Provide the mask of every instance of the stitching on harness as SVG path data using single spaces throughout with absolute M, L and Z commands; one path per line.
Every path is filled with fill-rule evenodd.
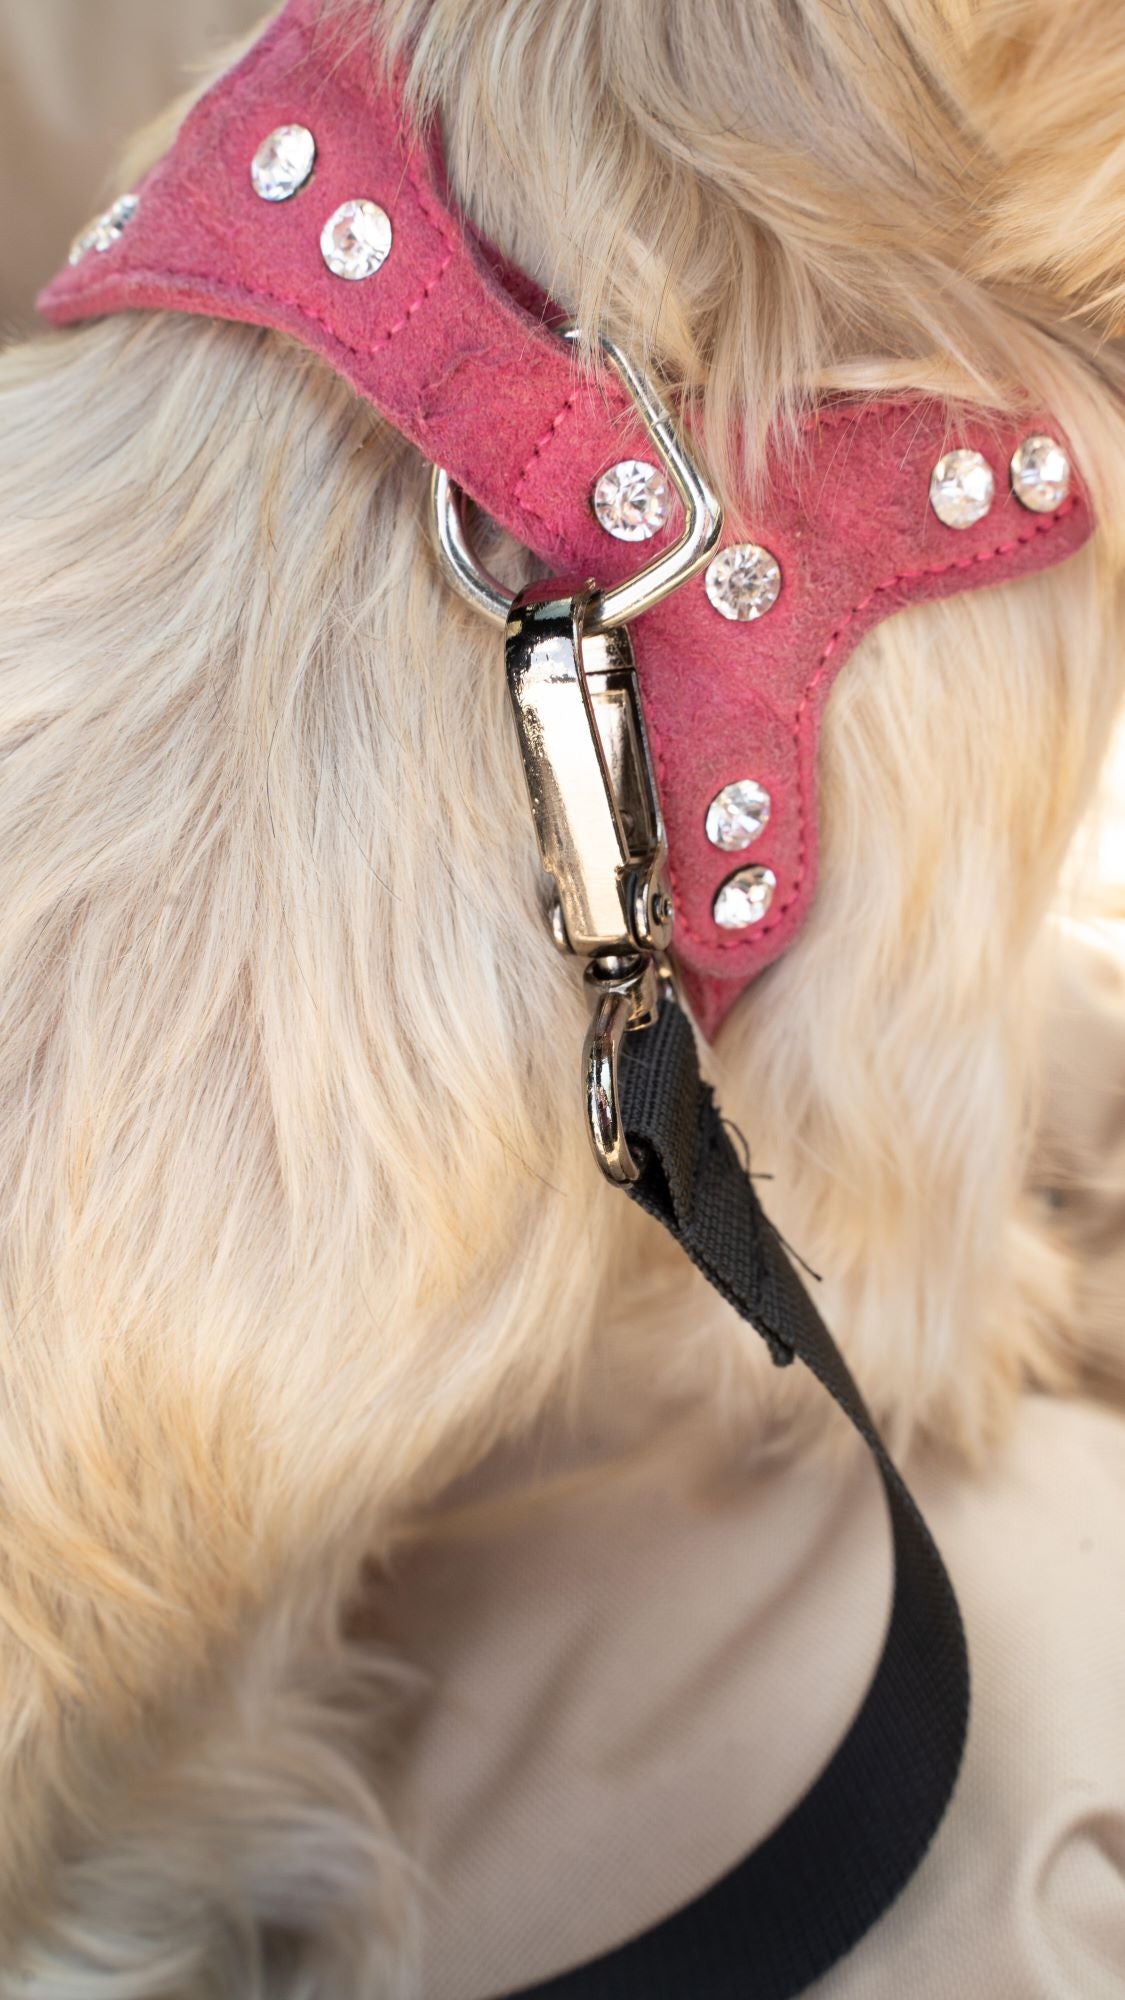
M 454 252 L 451 248 L 437 269 L 395 323 L 376 338 L 360 346 L 343 339 L 327 316 L 286 293 L 240 284 L 237 296 L 268 306 L 281 305 L 297 311 L 303 319 L 317 323 L 330 335 L 336 348 L 358 359 L 366 358 L 386 346 L 404 328 L 430 295 L 452 261 Z M 132 268 L 118 274 L 117 282 L 166 285 L 185 284 L 211 288 L 214 280 L 197 273 Z M 84 288 L 80 297 L 96 306 L 102 297 L 111 296 L 116 287 L 111 273 L 105 286 Z M 173 301 L 168 309 L 177 310 Z
M 534 465 L 552 441 L 559 428 L 576 404 L 580 394 L 582 385 L 578 384 L 571 391 L 556 415 L 533 448 L 516 482 L 514 496 L 520 506 L 540 519 L 545 519 L 538 509 L 530 506 L 524 498 L 523 491 Z
M 797 869 L 788 894 L 777 908 L 750 936 L 727 939 L 706 936 L 692 927 L 677 898 L 677 927 L 690 939 L 713 950 L 749 951 L 779 925 L 799 897 L 808 869 L 808 805 L 806 775 L 800 767 L 800 729 L 803 718 L 847 630 L 875 599 L 905 582 L 978 567 L 1030 543 L 1038 536 L 1052 532 L 1077 506 L 1077 496 L 1072 496 L 1051 517 L 1040 519 L 1025 531 L 993 548 L 965 557 L 904 570 L 875 586 L 849 610 L 829 638 L 804 689 L 793 719 L 791 740 L 798 771 L 798 842 Z M 666 765 L 658 730 L 650 724 L 650 733 L 661 782 L 666 785 Z M 676 892 L 676 874 L 669 863 L 672 890 Z
M 805 712 L 849 626 L 879 597 L 905 582 L 976 568 L 1030 543 L 1036 536 L 1051 533 L 1078 504 L 1074 495 L 1052 516 L 1038 520 L 1032 527 L 993 548 L 960 558 L 900 571 L 875 586 L 850 609 L 830 637 L 805 688 L 794 715 L 791 739 L 798 770 L 798 854 L 796 871 L 790 890 L 776 909 L 750 936 L 719 940 L 698 931 L 681 911 L 676 922 L 682 934 L 708 949 L 748 952 L 775 930 L 798 899 L 808 870 L 808 806 L 806 778 L 800 767 L 800 727 Z M 286 305 L 325 328 L 341 351 L 361 359 L 388 345 L 423 305 L 452 262 L 457 247 L 454 243 L 433 275 L 395 323 L 375 340 L 361 347 L 343 340 L 324 315 L 283 293 L 242 285 L 241 295 L 267 305 Z M 114 289 L 115 282 L 164 283 L 184 282 L 208 287 L 212 281 L 197 273 L 130 270 L 114 275 L 109 273 L 106 286 L 83 288 L 82 298 L 94 301 Z M 533 448 L 513 490 L 522 507 L 527 505 L 520 495 L 534 465 L 552 441 L 582 392 L 577 384 Z M 659 730 L 650 723 L 649 732 L 661 782 L 666 786 L 666 765 Z M 422 193 L 412 162 L 407 173 L 421 197 Z M 676 873 L 669 860 L 669 875 L 674 894 L 677 888 Z M 833 413 L 831 420 L 843 420 L 845 412 Z

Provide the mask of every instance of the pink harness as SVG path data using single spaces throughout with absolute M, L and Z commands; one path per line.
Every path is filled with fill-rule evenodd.
M 643 551 L 605 530 L 591 507 L 598 479 L 620 461 L 651 458 L 620 384 L 590 381 L 556 331 L 553 311 L 529 306 L 530 289 L 490 254 L 450 204 L 437 151 L 409 128 L 400 93 L 381 79 L 367 24 L 322 18 L 322 0 L 292 0 L 258 43 L 191 111 L 171 152 L 76 245 L 75 260 L 42 293 L 41 311 L 57 325 L 131 308 L 177 310 L 277 328 L 309 346 L 490 514 L 555 570 L 614 583 L 679 532 L 678 505 Z M 835 677 L 865 630 L 906 604 L 1024 576 L 1061 560 L 1088 539 L 1092 517 L 1080 489 L 1011 479 L 1012 454 L 1051 424 L 972 413 L 952 421 L 940 405 L 919 400 L 821 406 L 795 465 L 777 464 L 752 539 L 780 568 L 780 592 L 758 617 L 734 617 L 712 568 L 631 627 L 668 839 L 678 967 L 702 1028 L 712 1035 L 738 995 L 796 936 L 813 896 L 817 867 L 816 771 L 819 724 Z M 373 202 L 389 222 L 390 250 L 365 278 L 338 275 L 325 260 L 321 232 L 344 203 Z M 951 448 L 981 456 L 994 476 L 994 499 L 965 526 L 946 526 L 929 499 L 936 465 Z M 287 198 L 263 198 L 250 169 L 268 135 L 292 125 L 315 141 L 315 166 Z M 717 844 L 707 810 L 726 788 L 748 780 L 768 796 L 768 818 L 742 853 Z M 752 863 L 757 887 L 753 919 L 734 929 L 716 919 L 722 885 Z M 974 460 L 955 460 L 952 511 L 972 513 L 972 478 L 988 480 Z M 336 230 L 350 256 L 346 219 Z

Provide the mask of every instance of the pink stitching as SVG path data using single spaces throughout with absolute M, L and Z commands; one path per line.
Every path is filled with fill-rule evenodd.
M 513 496 L 523 511 L 548 524 L 546 515 L 523 495 L 523 490 L 529 478 L 534 465 L 552 442 L 567 415 L 577 404 L 584 391 L 589 385 L 587 381 L 581 379 L 567 396 L 562 406 L 534 447 L 517 480 L 513 492 Z M 619 415 L 627 415 L 627 405 L 623 403 Z
M 322 326 L 339 350 L 360 360 L 386 346 L 405 326 L 433 291 L 462 245 L 452 219 L 436 200 L 430 186 L 420 178 L 419 148 L 415 145 L 404 150 L 404 178 L 411 183 L 426 222 L 448 246 L 444 260 L 395 323 L 374 340 L 360 347 L 343 339 L 327 316 L 290 295 L 240 283 L 240 294 L 263 305 L 280 305 L 296 311 L 304 318 Z M 148 272 L 127 265 L 117 273 L 120 282 L 179 282 L 210 288 L 214 281 L 196 273 Z M 96 300 L 114 285 L 112 272 L 107 286 L 76 287 L 79 297 Z M 212 219 L 227 227 L 231 217 L 215 208 L 208 199 L 207 207 Z M 368 101 L 362 94 L 350 88 L 345 92 L 362 108 Z M 248 76 L 238 75 L 232 97 L 247 86 Z M 272 41 L 281 25 L 279 21 L 264 39 Z M 188 115 L 194 119 L 207 98 Z M 311 36 L 305 35 L 306 46 L 311 50 Z
M 522 490 L 528 479 L 533 465 L 550 443 L 571 409 L 575 406 L 581 391 L 580 383 L 568 395 L 562 406 L 532 450 L 515 484 L 514 497 L 521 508 L 537 514 L 538 518 L 544 518 L 536 509 L 529 507 L 522 497 Z
M 747 951 L 775 930 L 798 899 L 807 871 L 807 785 L 800 767 L 800 722 L 846 630 L 878 596 L 919 577 L 945 574 L 987 563 L 1031 542 L 1038 535 L 1052 532 L 1079 503 L 1074 495 L 1052 516 L 1039 520 L 1025 532 L 993 548 L 971 556 L 903 571 L 879 584 L 850 609 L 830 637 L 805 688 L 794 715 L 791 737 L 798 776 L 798 865 L 790 891 L 774 913 L 749 936 L 726 940 L 703 935 L 692 927 L 677 896 L 677 924 L 685 936 L 710 949 Z M 657 730 L 649 725 L 662 785 L 665 781 L 665 763 Z M 676 871 L 669 865 L 672 888 L 676 896 Z
M 449 215 L 441 206 L 428 181 L 423 182 L 419 174 L 418 161 L 419 155 L 417 147 L 412 147 L 407 154 L 406 168 L 407 176 L 414 188 L 424 217 L 450 247 L 451 256 L 462 246 L 460 237 Z M 431 211 L 431 202 L 436 209 L 436 217 Z
M 268 306 L 279 305 L 294 309 L 302 318 L 316 322 L 330 335 L 336 348 L 359 359 L 366 358 L 388 344 L 406 325 L 432 292 L 452 261 L 455 252 L 451 249 L 417 296 L 405 309 L 402 317 L 375 339 L 362 347 L 345 341 L 335 329 L 331 320 L 311 306 L 284 293 L 265 290 L 245 284 L 239 284 L 238 295 Z M 117 282 L 124 284 L 189 284 L 211 289 L 215 283 L 212 278 L 191 272 L 147 271 L 133 267 L 117 273 Z M 106 285 L 85 287 L 77 294 L 81 299 L 97 305 L 103 296 L 112 298 L 115 286 L 112 276 Z
M 789 893 L 770 917 L 747 938 L 716 939 L 696 931 L 679 905 L 678 923 L 683 935 L 710 949 L 748 951 L 773 932 L 797 900 L 807 872 L 807 787 L 800 769 L 799 742 L 801 720 L 833 654 L 849 625 L 879 596 L 906 582 L 985 564 L 1030 543 L 1038 535 L 1051 532 L 1078 504 L 1073 495 L 1053 516 L 1038 521 L 1029 530 L 991 549 L 962 558 L 902 571 L 876 586 L 851 608 L 831 636 L 805 688 L 794 715 L 792 739 L 798 774 L 798 867 Z M 340 350 L 362 359 L 390 343 L 430 295 L 449 266 L 459 246 L 455 238 L 440 266 L 393 326 L 363 348 L 344 341 L 324 315 L 290 296 L 241 285 L 242 295 L 268 305 L 284 305 L 322 326 Z M 533 449 L 516 482 L 514 496 L 520 505 L 535 513 L 520 496 L 534 464 L 552 440 L 581 393 L 581 383 L 573 389 Z M 136 268 L 118 273 L 117 282 L 181 282 L 209 287 L 213 281 L 197 273 L 139 272 Z M 662 785 L 666 786 L 666 767 L 659 731 L 650 723 L 650 734 Z M 90 300 L 115 289 L 112 273 L 106 286 L 81 288 L 79 297 Z M 421 198 L 422 192 L 411 161 L 407 172 Z M 843 421 L 846 412 L 824 413 L 824 421 Z M 668 861 L 672 891 L 677 892 L 676 871 Z

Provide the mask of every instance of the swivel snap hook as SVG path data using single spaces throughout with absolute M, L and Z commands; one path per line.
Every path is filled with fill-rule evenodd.
M 671 943 L 673 912 L 667 877 L 667 853 L 629 638 L 624 628 L 591 635 L 585 628 L 591 589 L 551 582 L 532 585 L 513 600 L 506 625 L 506 675 L 541 859 L 552 890 L 551 926 L 557 945 L 587 960 L 586 977 L 595 1005 L 584 1058 L 586 1117 L 595 1157 L 606 1176 L 619 1183 L 638 1176 L 619 1118 L 617 1056 L 624 1033 L 653 1020 L 658 999 L 657 963 Z
M 435 467 L 431 490 L 435 541 L 446 571 L 459 592 L 493 622 L 504 624 L 507 685 L 519 740 L 542 866 L 551 883 L 550 925 L 556 946 L 586 960 L 586 978 L 595 1002 L 583 1060 L 588 1135 L 600 1169 L 618 1185 L 640 1176 L 621 1124 L 617 1060 L 624 1035 L 656 1018 L 673 920 L 663 829 L 627 624 L 698 572 L 716 548 L 722 528 L 722 508 L 683 446 L 655 389 L 610 340 L 603 339 L 604 350 L 630 394 L 649 438 L 683 505 L 684 523 L 680 537 L 630 578 L 602 590 L 591 579 L 533 583 L 511 600 L 478 560 L 467 539 L 459 492 L 444 471 Z

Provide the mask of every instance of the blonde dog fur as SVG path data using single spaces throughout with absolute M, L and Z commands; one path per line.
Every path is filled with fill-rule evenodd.
M 529 818 L 492 635 L 442 585 L 424 530 L 426 467 L 322 367 L 272 334 L 157 316 L 116 319 L 9 352 L 0 369 L 0 1385 L 0 1995 L 14 2000 L 365 2000 L 412 1993 L 412 1877 L 380 1798 L 378 1738 L 392 1732 L 399 1667 L 347 1633 L 362 1572 L 458 1474 L 582 1387 L 595 1347 L 620 1370 L 655 1315 L 684 1334 L 666 1401 L 721 1396 L 733 1427 L 773 1448 L 813 1417 L 796 1380 L 772 1376 L 754 1341 L 592 1171 L 575 1090 L 585 1005 L 575 975 L 545 944 Z M 834 694 L 823 747 L 824 868 L 813 917 L 797 947 L 742 1003 L 713 1056 L 723 1102 L 751 1138 L 778 1225 L 824 1275 L 824 1310 L 897 1442 L 922 1429 L 964 1455 L 984 1453 L 1022 1383 L 1070 1389 L 1090 1359 L 1068 1309 L 1067 1272 L 1019 1193 L 1035 1087 L 1037 948 L 1063 851 L 1092 785 L 1122 684 L 1120 569 L 1125 540 L 1125 364 L 1120 347 L 1125 21 L 1112 0 L 748 0 L 387 0 L 379 11 L 425 111 L 440 110 L 454 185 L 481 226 L 558 295 L 706 401 L 710 462 L 735 510 L 814 391 L 907 388 L 985 405 L 1055 410 L 1094 492 L 1096 544 L 1056 573 L 902 614 L 865 640 Z

